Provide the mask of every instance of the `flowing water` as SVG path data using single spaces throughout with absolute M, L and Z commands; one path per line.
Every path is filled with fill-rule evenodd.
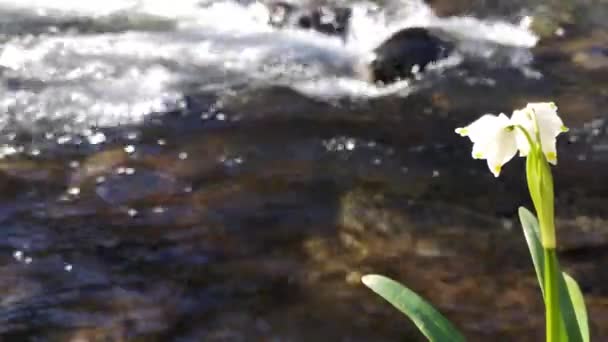
M 296 28 L 275 29 L 267 24 L 269 12 L 262 3 L 242 0 L 109 0 L 98 2 L 67 0 L 0 0 L 0 339 L 10 341 L 411 341 L 421 338 L 407 321 L 359 284 L 361 273 L 383 273 L 405 282 L 431 300 L 474 341 L 490 339 L 528 341 L 542 340 L 543 310 L 534 275 L 515 215 L 518 204 L 528 205 L 521 160 L 508 164 L 500 178 L 495 180 L 482 163 L 470 160 L 470 144 L 452 132 L 482 114 L 506 112 L 532 101 L 555 100 L 570 131 L 560 142 L 560 165 L 555 169 L 559 236 L 564 266 L 579 279 L 588 301 L 593 338 L 608 338 L 608 290 L 602 270 L 608 265 L 607 184 L 603 175 L 608 169 L 608 47 L 607 4 L 603 1 L 418 1 L 348 2 L 353 9 L 352 23 L 344 39 Z M 382 87 L 364 81 L 364 65 L 372 49 L 399 29 L 419 26 L 441 30 L 455 42 L 456 50 L 418 78 Z

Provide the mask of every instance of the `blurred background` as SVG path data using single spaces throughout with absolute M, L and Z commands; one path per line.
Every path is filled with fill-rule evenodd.
M 302 3 L 302 6 L 339 5 L 354 9 L 345 39 L 296 28 L 277 29 L 268 25 L 268 11 L 264 4 L 237 0 L 105 0 L 0 0 L 0 340 L 14 341 L 423 341 L 409 321 L 359 283 L 362 273 L 382 273 L 403 282 L 435 304 L 473 341 L 538 341 L 544 338 L 544 311 L 533 268 L 516 215 L 518 205 L 531 207 L 524 181 L 523 159 L 506 164 L 500 178 L 494 179 L 484 162 L 470 159 L 470 143 L 453 132 L 485 113 L 508 113 L 533 101 L 555 101 L 570 132 L 559 138 L 559 165 L 554 169 L 559 253 L 563 267 L 579 281 L 586 297 L 594 341 L 608 340 L 608 181 L 608 0 L 394 0 Z M 449 57 L 416 79 L 380 86 L 365 82 L 353 69 L 371 50 L 398 29 L 417 26 L 440 29 L 451 34 L 457 47 Z

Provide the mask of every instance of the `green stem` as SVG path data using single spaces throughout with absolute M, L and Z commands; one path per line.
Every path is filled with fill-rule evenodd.
M 560 342 L 560 329 L 561 319 L 558 292 L 558 271 L 556 251 L 553 248 L 549 249 L 544 248 L 544 279 L 546 318 L 546 342 Z
M 532 149 L 535 144 L 534 139 L 533 141 L 529 133 L 523 126 L 519 125 L 515 125 L 514 127 L 518 129 L 523 133 L 527 140 L 530 146 L 530 149 Z

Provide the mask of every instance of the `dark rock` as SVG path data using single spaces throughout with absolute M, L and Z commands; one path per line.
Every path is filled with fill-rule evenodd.
M 424 71 L 428 65 L 441 59 L 446 57 L 452 49 L 451 45 L 438 37 L 425 28 L 406 28 L 394 34 L 374 50 L 375 58 L 370 64 L 372 82 L 389 83 L 415 76 L 416 73 Z
M 353 11 L 349 8 L 337 8 L 319 7 L 310 13 L 310 15 L 300 17 L 298 21 L 299 25 L 303 28 L 308 28 L 323 33 L 331 35 L 338 35 L 344 37 L 347 31 L 349 22 Z
M 276 27 L 292 27 L 313 30 L 324 34 L 340 36 L 344 38 L 347 31 L 352 12 L 351 8 L 343 7 L 331 7 L 323 6 L 310 8 L 306 7 L 302 8 L 298 8 L 294 5 L 286 2 L 276 2 L 268 5 L 270 14 L 269 23 Z
M 446 57 L 452 49 L 451 45 L 440 38 L 435 34 L 424 28 L 407 28 L 397 32 L 387 39 L 374 50 L 374 59 L 369 66 L 367 62 L 355 67 L 357 73 L 370 81 L 380 83 L 391 83 L 401 79 L 413 77 L 416 73 L 424 71 L 429 64 Z M 270 14 L 268 23 L 279 28 L 287 27 L 313 30 L 323 34 L 339 36 L 345 39 L 348 31 L 352 14 L 352 9 L 347 7 L 330 7 L 326 6 L 308 7 L 301 7 L 285 2 L 275 2 L 268 5 Z
M 269 16 L 269 22 L 272 26 L 281 28 L 282 27 L 287 26 L 293 16 L 296 11 L 296 7 L 294 5 L 284 2 L 276 2 L 268 4 Z

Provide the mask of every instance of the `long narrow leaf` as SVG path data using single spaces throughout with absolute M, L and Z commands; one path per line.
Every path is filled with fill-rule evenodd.
M 536 218 L 530 211 L 523 207 L 519 207 L 519 216 L 522 226 L 527 244 L 532 258 L 538 281 L 544 296 L 543 282 L 544 276 L 544 262 L 543 249 L 540 240 L 540 233 L 538 220 Z
M 366 275 L 362 278 L 362 282 L 373 291 L 382 297 L 400 311 L 410 318 L 422 333 L 432 342 L 464 342 L 465 338 L 457 331 L 451 323 L 427 302 L 415 293 L 409 289 L 395 281 L 380 275 Z
M 583 295 L 577 283 L 568 273 L 562 272 L 563 276 L 575 315 L 575 318 L 578 323 L 578 327 L 582 336 L 582 340 L 585 342 L 589 342 L 590 338 L 588 323 L 588 317 Z
M 579 325 L 583 317 L 580 317 L 575 307 L 575 299 L 570 296 L 575 292 L 571 292 L 571 287 L 576 286 L 576 290 L 580 290 L 574 280 L 569 275 L 568 277 L 572 280 L 573 284 L 569 284 L 565 277 L 565 273 L 560 271 L 560 276 L 558 280 L 559 299 L 561 312 L 565 329 L 569 338 L 568 342 L 584 342 L 583 336 L 586 334 L 581 328 L 583 327 Z M 586 316 L 586 310 L 585 313 L 585 326 L 587 325 Z M 584 301 L 578 304 L 582 304 L 584 307 Z M 587 329 L 587 335 L 588 333 L 588 327 Z
M 572 298 L 571 285 L 565 279 L 564 274 L 559 270 L 560 276 L 558 280 L 558 285 L 560 309 L 562 317 L 562 322 L 563 335 L 567 336 L 569 342 L 589 342 L 588 334 L 589 335 L 587 323 L 586 312 L 584 306 L 584 301 Z M 544 259 L 543 248 L 540 242 L 540 230 L 538 220 L 527 208 L 519 207 L 519 215 L 528 247 L 532 258 L 536 274 L 544 297 Z M 582 309 L 576 307 L 576 304 L 583 305 L 584 315 L 577 312 Z M 578 290 L 575 280 L 570 277 L 576 286 Z M 580 322 L 584 320 L 584 325 Z M 586 340 L 582 336 L 587 336 Z M 584 327 L 584 331 L 580 329 Z M 558 263 L 558 270 L 560 269 Z

